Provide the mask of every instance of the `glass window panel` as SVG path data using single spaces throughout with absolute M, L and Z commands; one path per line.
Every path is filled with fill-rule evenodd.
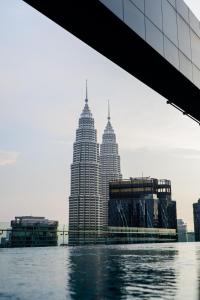
M 165 58 L 173 65 L 178 69 L 179 69 L 179 59 L 178 50 L 176 46 L 170 41 L 165 37 L 164 38 L 164 48 Z
M 128 0 L 126 0 L 124 3 L 124 22 L 131 28 L 139 35 L 143 38 L 145 38 L 145 25 L 144 16 L 142 12 L 136 8 L 137 7 Z
M 191 40 L 192 56 L 192 60 L 195 65 L 199 68 L 200 68 L 200 39 L 191 29 Z
M 163 35 L 161 31 L 147 19 L 145 20 L 146 26 L 146 41 L 156 50 L 161 54 L 163 55 Z
M 176 12 L 174 8 L 170 5 L 168 1 L 164 0 L 162 0 L 163 21 L 163 30 L 167 37 L 178 46 L 177 31 L 177 27 Z
M 182 52 L 190 59 L 191 59 L 191 52 L 190 35 L 190 30 L 188 25 L 178 14 L 177 18 L 178 24 L 178 35 L 179 47 Z
M 183 0 L 178 0 L 176 1 L 177 5 L 177 10 L 180 14 L 186 21 L 187 22 L 189 23 L 189 11 L 188 7 Z
M 122 0 L 100 0 L 100 2 L 101 2 L 116 15 L 121 19 L 123 19 L 123 7 Z
M 192 64 L 190 60 L 183 54 L 179 51 L 180 65 L 180 70 L 186 77 L 192 81 Z
M 192 28 L 196 33 L 200 38 L 200 24 L 198 20 L 195 16 L 190 10 L 189 13 L 190 25 Z
M 157 26 L 162 30 L 162 13 L 161 0 L 154 0 L 152 4 L 152 0 L 145 0 L 145 15 L 149 17 L 153 23 Z
M 132 2 L 140 9 L 144 12 L 144 0 L 131 0 L 131 2 Z
M 197 67 L 193 65 L 193 81 L 196 86 L 200 88 L 200 71 Z
M 170 2 L 175 8 L 176 6 L 176 0 L 168 0 L 169 4 Z

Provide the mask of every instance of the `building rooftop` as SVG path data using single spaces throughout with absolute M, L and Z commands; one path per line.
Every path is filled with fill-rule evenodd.
M 53 220 L 49 220 L 44 217 L 27 216 L 17 216 L 14 218 L 16 219 L 11 221 L 11 225 L 17 224 L 26 225 L 41 224 L 50 225 L 54 225 L 58 224 L 58 222 Z

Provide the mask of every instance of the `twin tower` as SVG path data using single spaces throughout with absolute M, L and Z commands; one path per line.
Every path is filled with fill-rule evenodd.
M 69 244 L 80 243 L 91 242 L 94 236 L 99 236 L 102 232 L 107 230 L 108 222 L 109 181 L 110 181 L 122 178 L 120 166 L 120 157 L 118 153 L 118 145 L 116 142 L 116 137 L 110 121 L 110 112 L 108 108 L 108 120 L 103 135 L 99 154 L 99 145 L 97 142 L 97 131 L 94 126 L 94 119 L 88 105 L 87 84 L 86 85 L 86 94 L 85 105 L 79 119 L 79 125 L 76 131 L 76 139 L 73 146 L 73 162 L 71 166 L 71 193 L 69 199 Z

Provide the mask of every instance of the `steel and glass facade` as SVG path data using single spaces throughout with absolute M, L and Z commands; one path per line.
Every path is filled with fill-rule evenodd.
M 127 180 L 119 180 L 114 182 L 110 182 L 110 198 L 108 208 L 108 220 L 109 228 L 125 228 L 130 232 L 130 228 L 159 228 L 168 229 L 176 232 L 177 228 L 176 206 L 176 202 L 171 199 L 171 182 L 168 180 L 160 180 L 153 178 L 145 178 L 131 178 Z M 167 230 L 165 232 L 167 235 Z M 150 230 L 151 234 L 152 230 Z
M 134 227 L 109 227 L 108 231 L 109 233 L 107 238 L 106 241 L 108 244 L 125 244 L 144 243 L 157 243 L 176 242 L 177 240 L 177 234 L 176 229 L 158 228 L 135 227 Z
M 200 24 L 198 20 L 183 0 L 179 0 L 105 0 L 99 0 L 127 25 L 150 45 L 176 68 L 199 88 L 200 88 Z

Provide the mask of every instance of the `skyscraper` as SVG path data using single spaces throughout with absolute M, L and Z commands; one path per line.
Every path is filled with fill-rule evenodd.
M 109 191 L 109 182 L 113 180 L 120 179 L 122 178 L 120 164 L 120 157 L 118 153 L 118 145 L 116 142 L 116 136 L 110 121 L 110 112 L 109 101 L 108 104 L 108 119 L 102 138 L 102 143 L 100 146 L 100 166 L 101 186 L 101 190 L 103 209 L 103 223 L 105 227 L 108 226 L 108 211 Z
M 99 234 L 102 224 L 102 208 L 100 192 L 100 177 L 99 154 L 99 145 L 97 142 L 97 132 L 94 126 L 94 119 L 88 105 L 87 86 L 86 82 L 86 96 L 84 108 L 79 119 L 79 126 L 76 132 L 76 139 L 73 148 L 73 162 L 71 166 L 71 194 L 69 198 L 69 243 L 84 243 L 91 242 L 94 237 Z

